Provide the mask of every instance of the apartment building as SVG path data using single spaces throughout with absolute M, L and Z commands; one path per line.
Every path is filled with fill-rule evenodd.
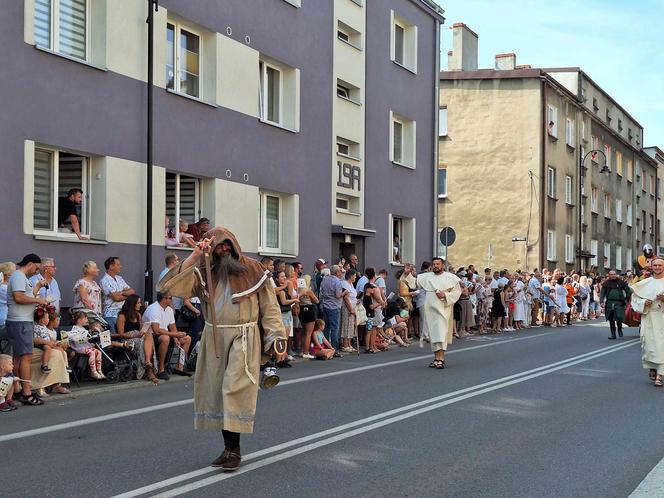
M 316 258 L 334 259 L 354 251 L 366 262 L 385 267 L 430 257 L 435 239 L 433 170 L 436 163 L 435 112 L 439 28 L 443 11 L 429 0 L 335 0 L 331 2 L 302 2 L 298 0 L 259 0 L 239 2 L 160 0 L 154 19 L 154 162 L 151 204 L 154 271 L 160 270 L 164 253 L 165 217 L 176 231 L 178 218 L 192 223 L 202 216 L 235 232 L 245 253 L 302 261 L 308 269 Z M 146 247 L 147 169 L 146 165 L 147 3 L 143 0 L 23 0 L 5 4 L 0 22 L 5 77 L 0 83 L 4 116 L 0 144 L 4 153 L 1 188 L 4 259 L 13 259 L 28 251 L 57 258 L 65 286 L 76 277 L 83 260 L 103 261 L 109 254 L 123 257 L 127 281 L 141 288 Z M 72 187 L 82 187 L 85 196 L 79 214 L 87 242 L 59 230 L 58 201 Z M 406 203 L 390 192 L 413 192 Z
M 629 269 L 644 243 L 657 244 L 658 212 L 656 198 L 657 163 L 642 150 L 643 128 L 625 109 L 579 68 L 533 68 L 529 65 L 517 65 L 514 53 L 496 55 L 494 69 L 477 69 L 478 36 L 463 23 L 453 25 L 453 50 L 448 53 L 448 71 L 441 71 L 438 186 L 439 208 L 439 227 L 455 226 L 458 241 L 450 248 L 449 257 L 456 262 L 497 267 L 529 269 L 546 267 L 570 270 L 591 267 Z
M 662 179 L 664 176 L 664 152 L 660 147 L 654 146 L 644 147 L 643 151 L 657 163 L 657 172 L 656 187 L 657 219 L 656 233 L 657 239 L 657 245 L 656 250 L 659 256 L 664 256 L 664 246 L 661 245 L 664 238 L 664 227 L 662 227 L 660 221 L 664 208 L 664 202 L 662 199 L 661 191 Z

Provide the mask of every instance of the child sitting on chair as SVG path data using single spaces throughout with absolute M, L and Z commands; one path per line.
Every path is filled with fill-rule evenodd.
M 16 410 L 16 406 L 11 401 L 14 389 L 13 364 L 13 360 L 12 356 L 4 354 L 0 354 L 0 412 L 7 412 Z
M 85 312 L 81 311 L 77 311 L 71 316 L 75 324 L 72 329 L 68 334 L 69 345 L 76 353 L 88 356 L 88 363 L 91 377 L 98 380 L 101 380 L 106 378 L 102 372 L 102 358 L 101 351 L 93 346 L 90 340 L 92 336 L 85 327 L 89 325 L 89 321 Z
M 39 306 L 35 308 L 34 317 L 34 331 L 33 342 L 35 347 L 42 350 L 41 372 L 48 373 L 52 370 L 48 367 L 53 348 L 54 349 L 64 354 L 65 350 L 57 339 L 57 334 L 54 329 L 50 329 L 49 324 L 53 315 L 57 317 L 54 306 Z

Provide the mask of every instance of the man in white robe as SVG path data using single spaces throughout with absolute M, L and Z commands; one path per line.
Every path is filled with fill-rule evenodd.
M 429 366 L 433 368 L 443 369 L 445 367 L 444 356 L 448 343 L 452 342 L 453 307 L 461 294 L 460 279 L 455 275 L 444 270 L 444 261 L 440 258 L 433 258 L 432 263 L 432 272 L 421 274 L 417 277 L 417 286 L 426 293 L 425 303 L 422 308 L 426 326 L 430 336 L 431 347 L 434 352 L 434 360 Z
M 664 259 L 656 258 L 651 262 L 652 276 L 631 285 L 633 292 L 631 300 L 633 310 L 642 314 L 640 327 L 643 367 L 649 370 L 650 379 L 654 381 L 656 387 L 662 387 L 663 383 L 662 378 L 664 374 Z

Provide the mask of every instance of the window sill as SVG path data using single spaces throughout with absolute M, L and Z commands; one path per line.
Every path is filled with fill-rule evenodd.
M 408 169 L 414 170 L 416 169 L 415 166 L 406 165 L 406 164 L 396 161 L 393 160 L 391 161 L 393 165 L 401 167 Z
M 417 75 L 417 71 L 402 64 L 392 59 L 392 62 L 397 66 L 413 74 L 413 75 Z
M 58 57 L 90 67 L 104 72 L 108 72 L 107 68 L 103 66 L 97 65 L 88 61 L 69 56 L 47 48 L 36 45 L 33 45 L 35 49 Z
M 297 134 L 298 132 L 297 130 L 290 128 L 287 127 L 278 123 L 275 123 L 265 119 L 259 117 L 259 121 L 264 124 L 292 133 Z
M 360 107 L 362 106 L 361 102 L 345 97 L 342 96 L 337 94 L 337 96 L 338 98 Z
M 337 213 L 359 217 L 362 216 L 361 213 L 358 213 L 347 210 L 340 208 L 335 208 Z
M 447 199 L 448 197 L 448 195 L 446 194 L 438 194 L 438 199 Z
M 390 261 L 390 266 L 397 267 L 402 267 L 406 266 L 402 263 L 393 261 L 391 263 Z
M 259 249 L 257 254 L 261 256 L 277 257 L 282 258 L 288 258 L 293 259 L 297 257 L 297 255 L 291 254 L 285 254 L 278 251 L 274 252 L 267 251 L 262 249 Z
M 193 252 L 194 249 L 190 247 L 184 246 L 164 246 L 167 250 L 182 251 Z
M 359 46 L 350 42 L 350 41 L 343 40 L 342 38 L 337 37 L 338 40 L 343 43 L 361 52 L 364 50 Z
M 301 4 L 300 0 L 283 0 L 287 3 L 293 7 L 298 8 L 298 10 L 301 6 Z
M 357 161 L 361 161 L 361 158 L 337 152 L 337 156 Z
M 558 140 L 558 137 L 549 132 L 547 132 L 548 134 L 549 139 L 550 139 L 555 142 L 559 141 Z
M 206 101 L 196 97 L 191 96 L 187 94 L 175 91 L 176 90 L 168 89 L 167 87 L 166 92 L 167 92 L 171 94 L 191 100 L 195 102 L 209 106 L 213 108 L 217 108 L 220 107 L 213 103 L 209 102 Z
M 363 6 L 362 0 L 350 0 L 358 6 L 361 7 Z
M 557 263 L 557 260 L 556 259 L 552 259 L 547 257 L 547 261 L 553 263 Z
M 566 144 L 566 146 L 569 152 L 571 152 L 575 150 L 575 146 L 570 144 Z
M 34 234 L 33 236 L 35 240 L 48 241 L 62 242 L 69 243 L 88 244 L 95 245 L 106 245 L 109 243 L 104 240 L 80 240 L 75 237 L 68 237 L 52 235 L 44 235 Z
M 547 194 L 547 198 L 557 202 L 559 200 L 558 198 L 553 196 L 554 195 Z
M 571 208 L 575 207 L 575 204 L 574 204 L 570 202 L 566 202 L 565 204 L 567 204 L 565 205 Z

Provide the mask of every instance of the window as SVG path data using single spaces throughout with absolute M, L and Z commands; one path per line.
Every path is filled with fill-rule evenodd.
M 401 16 L 393 11 L 391 11 L 391 60 L 397 64 L 415 73 L 417 72 L 417 27 Z
M 550 136 L 557 138 L 557 108 L 553 106 L 549 105 L 547 108 L 547 131 Z
M 599 109 L 598 103 L 598 99 L 595 97 L 593 97 L 593 108 L 596 113 Z
M 621 224 L 623 220 L 622 215 L 622 199 L 616 199 L 615 204 L 615 211 L 616 211 L 615 215 L 616 221 Z
M 603 209 L 604 213 L 604 217 L 609 218 L 611 218 L 611 197 L 610 193 L 604 193 Z
M 655 179 L 654 175 L 649 175 L 649 192 L 653 197 L 655 194 Z
M 281 225 L 282 213 L 281 200 L 279 196 L 263 193 L 260 199 L 261 225 L 260 234 L 260 247 L 263 252 L 281 252 Z
M 626 255 L 625 259 L 626 267 L 627 271 L 632 269 L 632 249 L 627 247 L 626 251 Z
M 549 230 L 547 232 L 547 260 L 552 261 L 556 261 L 556 236 L 555 231 Z
M 77 59 L 86 60 L 88 49 L 88 0 L 34 0 L 34 37 L 36 46 L 45 48 Z
M 616 171 L 618 176 L 622 177 L 623 175 L 623 156 L 621 152 L 620 151 L 616 151 Z
M 610 114 L 610 111 L 607 107 L 606 112 L 606 121 L 608 125 L 610 125 L 612 120 L 612 118 Z
M 632 227 L 633 221 L 633 211 L 632 206 L 631 204 L 627 204 L 626 209 L 626 215 L 625 219 L 627 227 Z
M 259 98 L 259 112 L 260 120 L 266 123 L 279 126 L 295 132 L 299 131 L 300 88 L 300 73 L 298 69 L 290 67 L 261 55 L 259 62 L 259 81 L 260 85 Z
M 651 214 L 649 216 L 649 232 L 652 236 L 654 233 L 654 222 L 655 224 L 654 216 L 655 215 Z
M 608 145 L 604 144 L 604 151 L 606 158 L 606 166 L 611 170 L 612 161 L 611 158 L 611 152 L 612 148 Z
M 641 217 L 641 222 L 642 232 L 646 233 L 646 211 L 644 210 L 642 210 Z
M 438 198 L 447 198 L 447 187 L 446 168 L 444 165 L 443 167 L 439 167 L 438 172 L 438 188 L 437 192 L 438 194 Z
M 356 104 L 360 104 L 361 93 L 359 88 L 347 82 L 337 78 L 337 96 L 346 100 L 348 100 Z
M 391 126 L 390 143 L 390 160 L 394 163 L 408 167 L 415 168 L 416 164 L 416 123 L 413 121 L 398 115 L 390 111 Z
M 603 260 L 604 268 L 610 268 L 611 261 L 610 258 L 610 244 L 605 242 L 603 245 Z
M 591 149 L 594 150 L 599 150 L 600 147 L 599 142 L 599 138 L 596 136 L 592 136 L 591 139 Z M 596 152 L 591 154 L 591 160 L 596 163 L 597 161 L 597 154 Z
M 593 256 L 592 257 L 589 263 L 593 266 L 597 266 L 598 262 L 598 241 L 596 240 L 591 240 L 590 245 L 590 251 Z
M 338 20 L 337 25 L 337 38 L 341 41 L 346 43 L 356 48 L 361 50 L 362 46 L 362 36 L 360 32 L 348 25 Z
M 657 199 L 661 199 L 661 183 L 660 178 L 657 178 L 656 181 L 656 195 Z
M 587 141 L 586 138 L 586 128 L 585 121 L 586 120 L 582 119 L 581 124 L 581 136 L 582 140 Z
M 201 187 L 199 178 L 193 177 L 171 172 L 167 172 L 165 189 L 166 195 L 166 202 L 165 209 L 166 215 L 170 220 L 170 226 L 178 239 L 179 227 L 179 220 L 182 220 L 189 224 L 197 222 L 201 216 Z
M 618 130 L 621 131 L 623 130 L 623 124 L 621 119 L 618 119 Z
M 353 214 L 360 214 L 360 207 L 359 209 L 360 200 L 358 197 L 337 193 L 336 196 L 336 210 L 339 212 Z
M 565 203 L 571 205 L 573 204 L 573 180 L 571 176 L 566 175 L 565 180 Z
M 352 159 L 361 160 L 360 153 L 360 144 L 356 142 L 337 136 L 336 139 L 337 150 L 337 154 L 343 156 L 348 157 Z
M 592 187 L 591 192 L 591 212 L 596 213 L 598 213 L 598 190 L 596 187 Z
M 641 169 L 641 174 L 639 175 L 637 172 L 637 178 L 640 176 L 641 182 L 641 190 L 644 192 L 648 191 L 647 190 L 647 180 L 645 172 L 644 173 Z
M 556 198 L 556 171 L 553 167 L 548 167 L 547 172 L 547 196 L 554 199 Z
M 574 255 L 573 236 L 566 233 L 565 238 L 565 263 L 574 263 Z
M 627 160 L 627 180 L 630 182 L 634 181 L 633 180 L 633 161 L 631 160 Z
M 197 98 L 200 98 L 200 45 L 200 36 L 172 23 L 167 23 L 167 30 L 166 85 L 168 89 Z
M 630 140 L 630 142 L 633 138 L 633 133 L 631 128 L 628 128 L 628 140 Z
M 616 246 L 615 262 L 615 266 L 616 270 L 622 270 L 622 247 L 620 246 Z
M 415 219 L 402 217 L 389 214 L 389 255 L 391 263 L 398 265 L 414 261 L 415 253 Z
M 83 190 L 83 198 L 81 204 L 76 208 L 82 235 L 90 233 L 89 221 L 90 217 L 89 192 L 89 158 L 56 150 L 36 148 L 34 159 L 34 211 L 33 224 L 35 232 L 46 233 L 50 235 L 69 236 L 76 236 L 59 233 L 59 228 L 70 229 L 69 223 L 60 228 L 59 218 L 59 209 L 60 199 L 65 199 L 70 190 L 77 188 Z
M 570 146 L 571 147 L 575 147 L 574 124 L 574 123 L 570 118 L 566 118 L 566 145 Z
M 440 107 L 439 110 L 439 137 L 443 136 L 447 136 L 448 132 L 448 112 L 446 107 Z

